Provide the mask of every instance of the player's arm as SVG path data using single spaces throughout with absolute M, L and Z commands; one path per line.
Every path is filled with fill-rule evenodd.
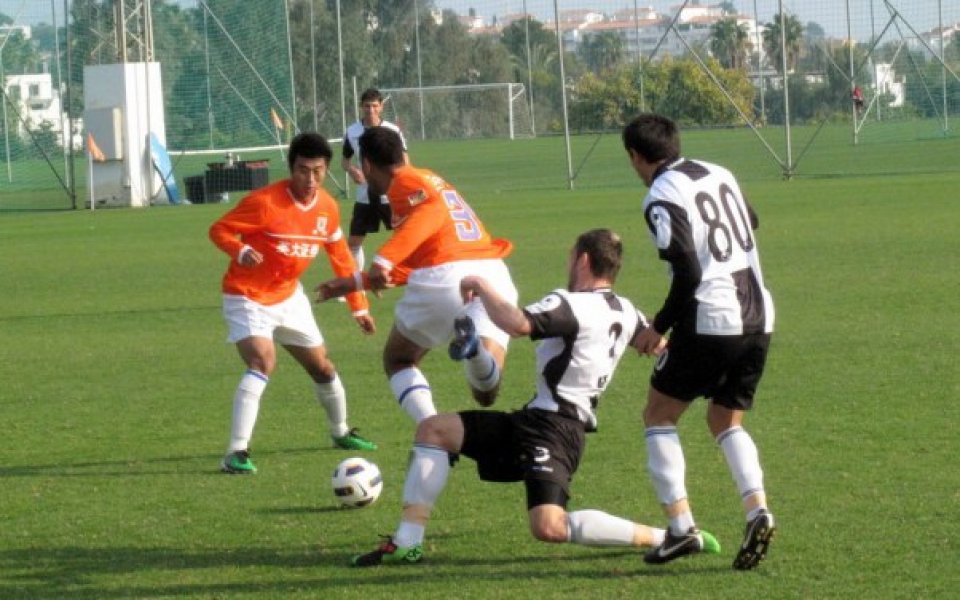
M 263 260 L 262 254 L 245 243 L 240 239 L 241 235 L 255 232 L 262 227 L 262 203 L 256 201 L 253 196 L 247 196 L 235 207 L 229 211 L 211 225 L 208 232 L 209 237 L 214 244 L 233 259 L 242 265 L 249 266 L 260 264 Z
M 355 260 L 339 227 L 330 240 L 324 246 L 329 262 L 334 273 L 337 277 L 352 280 L 359 274 Z M 355 288 L 346 294 L 348 304 L 354 317 L 358 317 L 369 314 L 369 303 L 362 289 Z
M 466 304 L 476 298 L 482 302 L 489 317 L 497 326 L 512 337 L 520 337 L 530 335 L 532 328 L 529 318 L 524 312 L 501 296 L 489 281 L 479 276 L 467 276 L 460 281 L 461 296 Z
M 349 140 L 349 138 L 345 133 L 344 138 L 342 154 L 341 166 L 345 172 L 349 175 L 354 182 L 358 184 L 363 184 L 365 180 L 360 166 L 354 163 L 353 159 L 355 152 Z
M 654 318 L 652 328 L 661 335 L 666 334 L 676 323 L 686 308 L 694 299 L 695 291 L 701 276 L 701 270 L 694 244 L 691 225 L 686 212 L 676 204 L 664 201 L 654 201 L 646 208 L 645 217 L 649 228 L 655 238 L 660 258 L 670 264 L 672 273 L 671 285 L 663 305 Z

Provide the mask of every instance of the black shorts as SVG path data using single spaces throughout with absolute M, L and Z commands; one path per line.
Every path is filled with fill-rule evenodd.
M 720 406 L 737 410 L 749 410 L 752 406 L 755 392 L 763 373 L 770 341 L 770 334 L 754 334 L 738 336 L 719 336 L 679 334 L 674 333 L 670 338 L 667 351 L 658 358 L 651 379 L 651 386 L 658 391 L 671 397 L 688 402 L 702 396 L 710 399 Z
M 464 438 L 461 454 L 476 461 L 478 474 L 482 480 L 494 482 L 526 481 L 528 509 L 544 504 L 556 504 L 565 508 L 570 495 L 569 487 L 585 447 L 585 425 L 577 419 L 538 409 L 527 409 L 509 413 L 494 411 L 466 411 L 459 413 L 464 427 Z
M 349 235 L 354 236 L 364 236 L 369 233 L 379 232 L 381 222 L 387 230 L 391 230 L 391 209 L 389 204 L 385 203 L 381 203 L 379 198 L 368 204 L 356 202 L 354 204 L 350 226 Z

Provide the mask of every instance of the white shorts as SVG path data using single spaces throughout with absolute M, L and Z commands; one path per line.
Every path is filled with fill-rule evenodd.
M 476 299 L 467 305 L 463 303 L 460 293 L 460 280 L 467 275 L 481 276 L 491 282 L 493 287 L 508 301 L 516 305 L 518 294 L 506 265 L 501 259 L 456 261 L 433 267 L 415 270 L 410 274 L 404 294 L 395 307 L 395 325 L 400 333 L 423 348 L 435 348 L 448 342 L 453 337 L 453 321 L 460 316 L 469 315 L 475 323 L 478 335 L 494 340 L 505 349 L 511 337 L 492 323 L 480 301 Z
M 223 314 L 228 326 L 228 342 L 235 343 L 248 337 L 255 336 L 273 339 L 280 344 L 312 348 L 322 346 L 325 342 L 313 315 L 311 303 L 303 291 L 302 286 L 298 285 L 297 289 L 291 297 L 277 304 L 271 305 L 260 304 L 243 296 L 223 294 Z

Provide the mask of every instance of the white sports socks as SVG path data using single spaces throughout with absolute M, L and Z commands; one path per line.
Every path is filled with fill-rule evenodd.
M 477 353 L 472 357 L 464 361 L 464 369 L 467 380 L 471 387 L 479 391 L 486 392 L 494 389 L 499 384 L 500 378 L 500 370 L 498 365 L 492 354 L 482 344 L 479 344 Z
M 432 397 L 432 392 L 426 379 L 417 367 L 409 367 L 394 374 L 390 379 L 390 386 L 401 407 L 418 423 L 424 419 L 437 413 Z
M 675 426 L 656 426 L 646 428 L 645 435 L 648 452 L 648 469 L 660 503 L 665 506 L 669 506 L 688 497 L 685 485 L 685 460 L 677 431 Z M 677 534 L 688 531 L 695 523 L 691 512 L 684 511 L 670 516 L 670 529 Z
M 763 481 L 763 474 L 756 446 L 751 437 L 741 426 L 735 426 L 723 432 L 717 436 L 716 441 L 723 451 L 730 470 L 733 476 L 742 499 L 746 499 L 753 495 L 764 492 Z
M 416 506 L 418 510 L 414 511 L 422 522 L 402 520 L 394 536 L 394 543 L 400 546 L 408 547 L 422 542 L 427 518 L 437 498 L 445 487 L 450 469 L 448 452 L 442 448 L 415 443 L 403 490 L 403 502 L 405 507 Z
M 330 432 L 333 437 L 341 437 L 348 434 L 346 398 L 345 390 L 339 377 L 335 372 L 332 382 L 326 383 L 315 383 L 315 389 L 316 397 L 326 413 Z
M 581 510 L 568 513 L 568 541 L 578 544 L 590 546 L 628 546 L 633 544 L 635 526 L 633 522 L 598 510 Z
M 231 436 L 227 451 L 229 453 L 247 449 L 253 432 L 257 417 L 260 399 L 269 380 L 266 375 L 252 369 L 248 369 L 241 378 L 234 395 L 231 430 Z
M 350 248 L 356 263 L 358 271 L 364 271 L 365 261 L 365 256 L 364 251 L 362 246 L 359 246 L 355 248 Z

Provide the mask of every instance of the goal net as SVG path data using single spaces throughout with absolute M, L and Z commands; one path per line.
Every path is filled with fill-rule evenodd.
M 424 139 L 487 138 L 506 138 L 529 137 L 533 135 L 533 130 L 529 97 L 525 86 L 520 83 L 478 84 L 422 87 L 416 88 L 388 88 L 380 90 L 386 98 L 385 111 L 388 119 L 398 124 L 407 135 Z

